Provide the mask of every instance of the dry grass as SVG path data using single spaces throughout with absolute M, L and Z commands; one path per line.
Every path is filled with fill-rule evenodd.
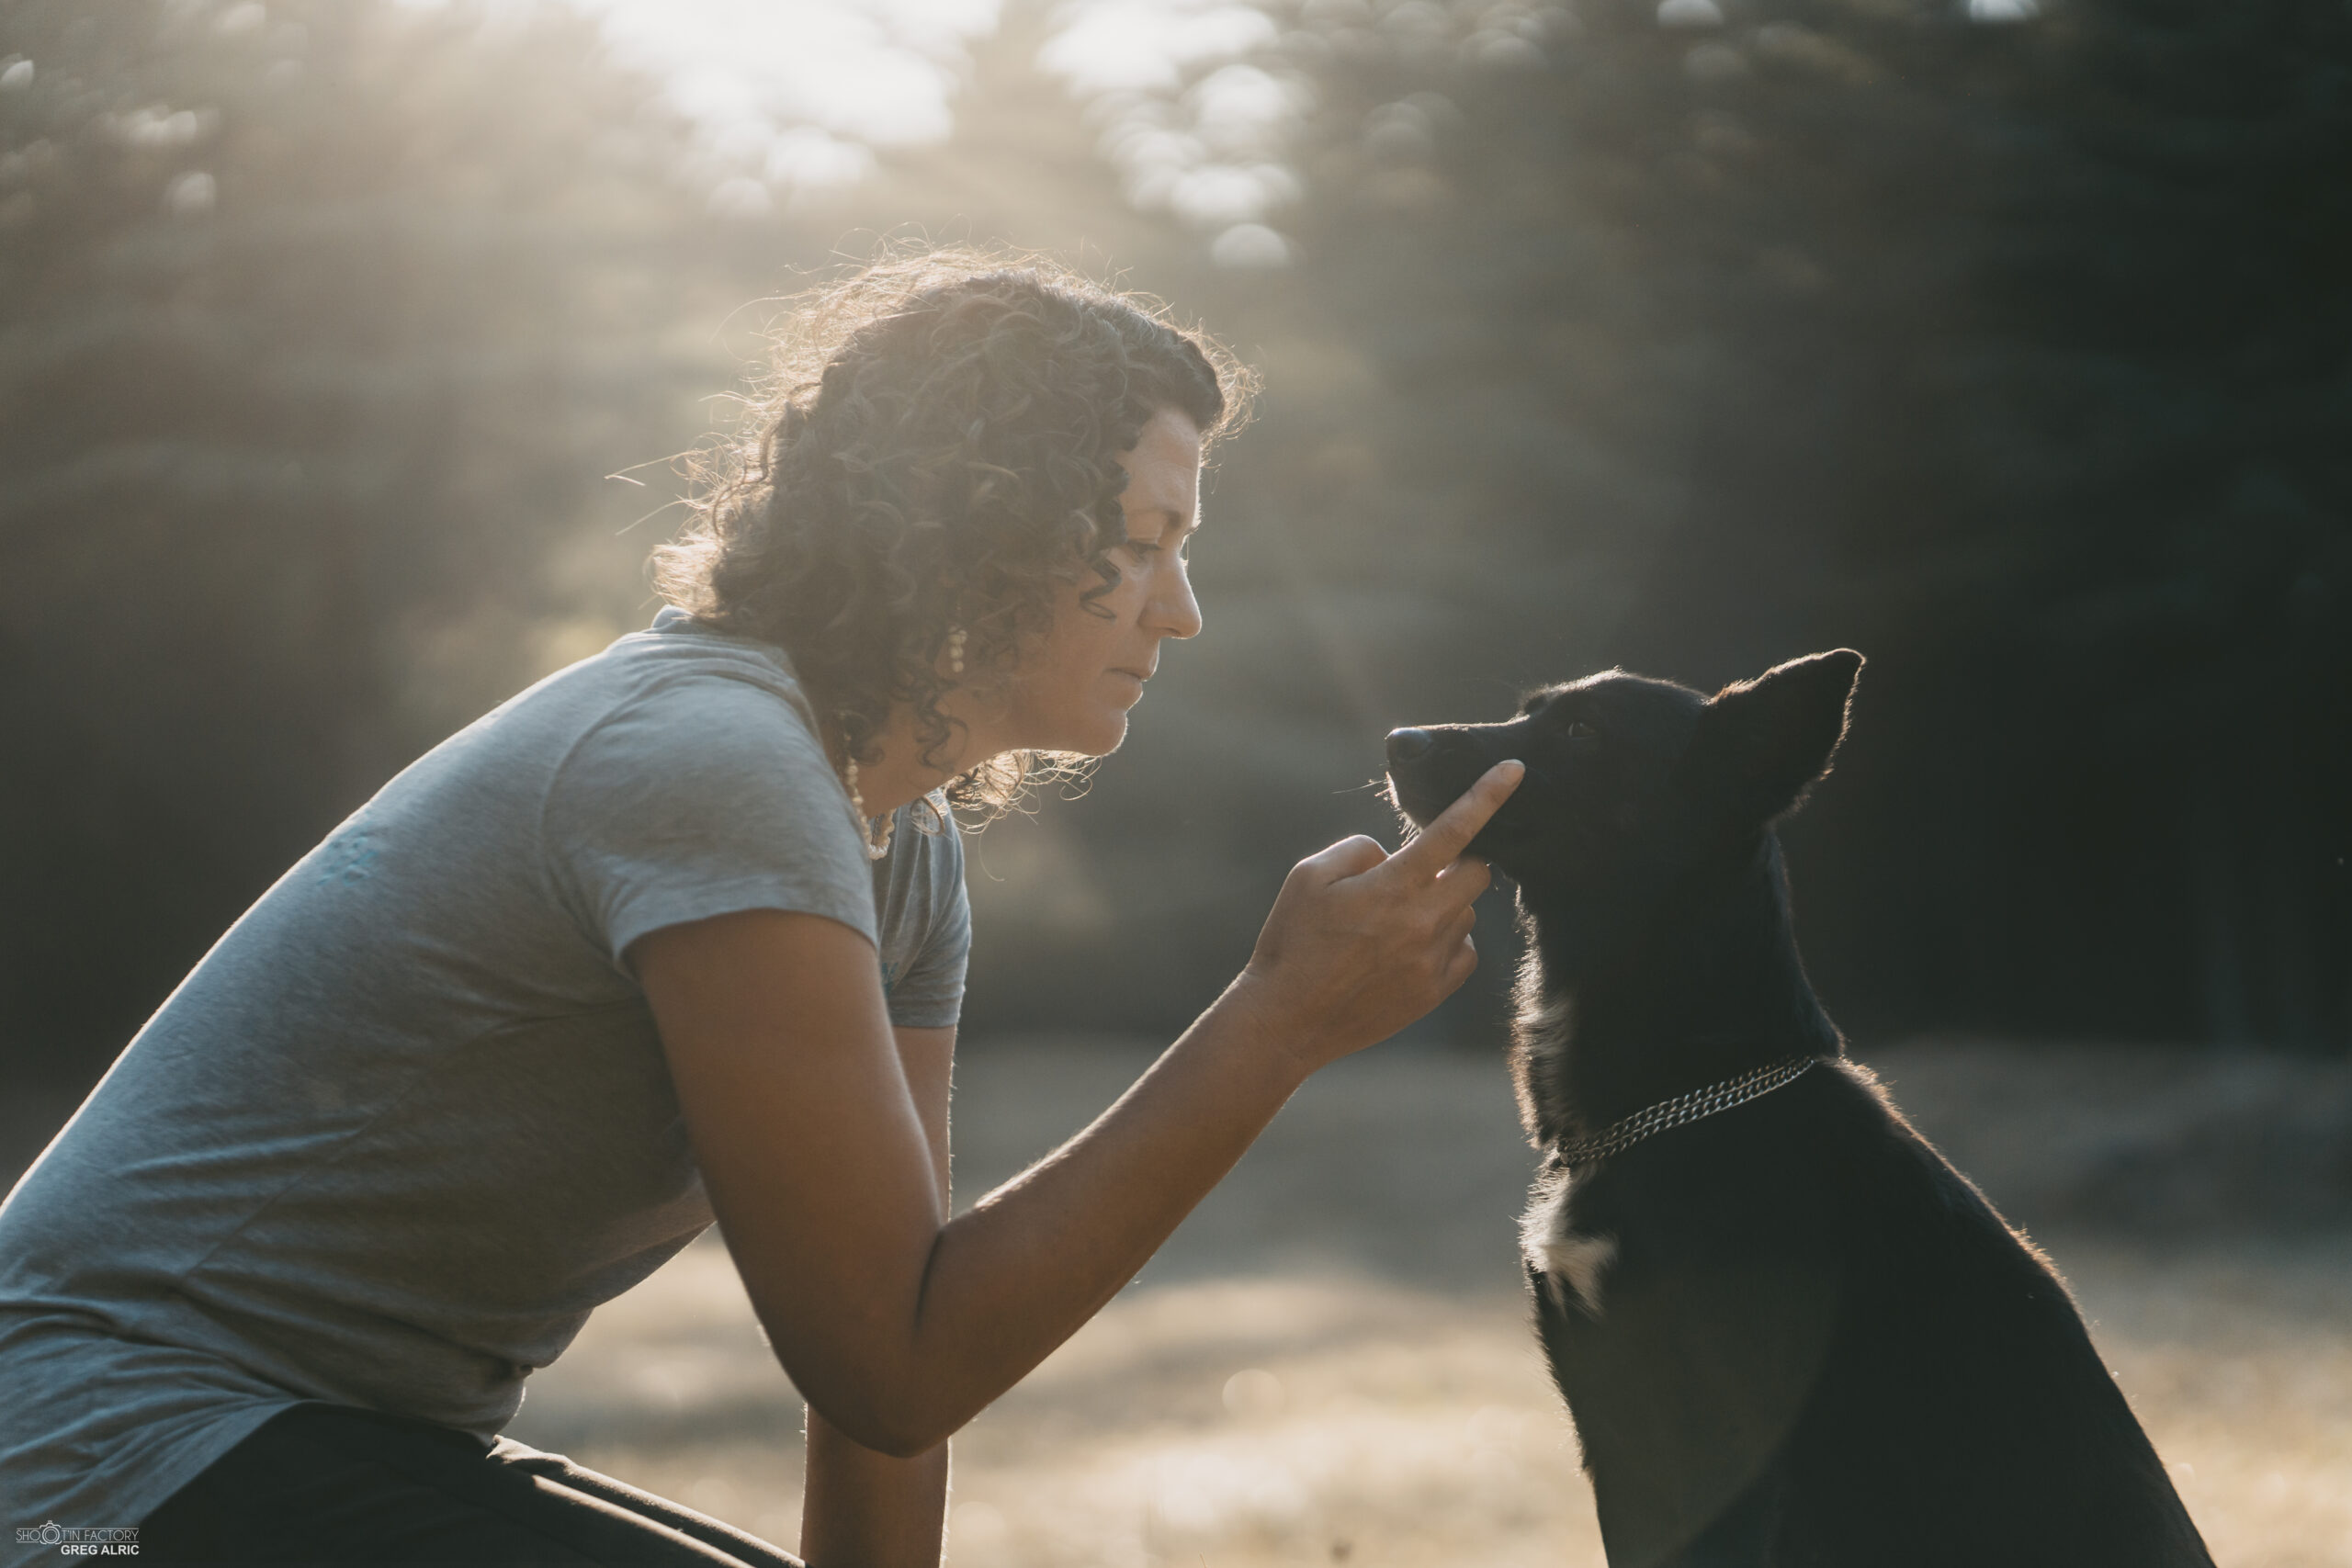
M 1511 1220 L 1528 1166 L 1498 1066 L 1475 1057 L 1394 1051 L 1342 1066 L 1308 1089 L 1136 1286 L 958 1439 L 949 1556 L 957 1567 L 1244 1568 L 1271 1563 L 1596 1565 L 1603 1559 L 1570 1433 L 1525 1330 L 1510 1251 Z M 2238 1568 L 2346 1568 L 2352 1560 L 2352 1258 L 2342 1235 L 2132 1242 L 2114 1233 L 2046 1229 L 2041 1239 L 2071 1278 L 2098 1337 L 2222 1563 Z M 564 1361 L 539 1375 L 515 1434 L 790 1544 L 797 1525 L 797 1404 L 766 1353 L 721 1248 L 701 1244 L 599 1315 Z M 1143 1060 L 1125 1045 L 1067 1043 L 969 1052 L 957 1106 L 961 1185 L 975 1194 L 1104 1105 Z M 1917 1119 L 1937 1136 L 1948 1106 L 1984 1120 L 1984 1076 L 2057 1071 L 2006 1056 L 1948 1053 L 1900 1059 Z M 2005 1201 L 2001 1169 L 1973 1172 Z M 1978 1089 L 1935 1096 L 1938 1077 Z

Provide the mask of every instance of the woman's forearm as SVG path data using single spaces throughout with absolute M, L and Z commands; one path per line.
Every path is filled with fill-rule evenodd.
M 1269 919 L 1249 968 L 1131 1089 L 1075 1139 L 940 1231 L 925 1272 L 909 1364 L 924 1369 L 922 1415 L 950 1431 L 1028 1371 L 1120 1289 L 1243 1154 L 1306 1077 L 1331 1059 L 1390 1034 L 1458 987 L 1475 966 L 1470 904 L 1488 881 L 1485 865 L 1455 857 L 1518 781 L 1516 765 L 1495 769 L 1416 842 L 1391 858 L 1366 839 L 1340 843 L 1295 867 Z
M 1196 1205 L 1235 1165 L 1307 1075 L 1303 1055 L 1266 1032 L 1272 1025 L 1238 985 L 1189 1029 L 1121 1099 L 1060 1148 L 943 1228 L 931 1259 L 910 1349 L 910 1365 L 923 1369 L 925 1423 L 951 1432 L 1036 1365 L 1124 1287 Z
M 721 1204 L 740 1268 L 777 1353 L 811 1406 L 864 1446 L 887 1455 L 917 1456 L 934 1447 L 1049 1354 L 1119 1290 L 1244 1152 L 1306 1075 L 1298 1056 L 1269 1038 L 1269 1024 L 1238 984 L 1176 1042 L 1118 1102 L 1053 1154 L 951 1222 L 928 1228 L 923 1251 L 913 1258 L 904 1315 L 878 1302 L 825 1348 L 806 1290 L 794 1290 L 790 1257 L 764 1241 L 740 1201 Z
M 1305 1076 L 1265 1039 L 1245 998 L 1227 997 L 1187 1032 L 1123 1098 L 1061 1148 L 944 1227 L 923 1283 L 923 1305 L 906 1358 L 930 1389 L 909 1404 L 914 1427 L 952 1431 L 1043 1359 L 1116 1292 L 1237 1161 Z M 948 1466 L 945 1441 L 903 1460 L 875 1451 L 842 1433 L 810 1407 L 801 1554 L 819 1568 L 933 1568 L 939 1556 Z M 920 1428 L 899 1441 L 921 1441 Z

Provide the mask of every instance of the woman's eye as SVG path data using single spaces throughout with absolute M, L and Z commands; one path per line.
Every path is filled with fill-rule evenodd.
M 1566 738 L 1572 740 L 1598 739 L 1598 731 L 1593 726 L 1583 721 L 1574 721 L 1566 728 Z
M 1170 547 L 1162 536 L 1128 536 L 1116 548 L 1123 547 L 1140 563 L 1151 558 L 1168 552 Z M 1175 547 L 1174 553 L 1179 561 L 1190 562 L 1191 534 L 1187 532 Z

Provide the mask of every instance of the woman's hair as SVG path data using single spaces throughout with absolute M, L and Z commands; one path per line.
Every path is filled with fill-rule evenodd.
M 1159 301 L 1107 289 L 1037 257 L 1010 259 L 955 249 L 889 259 L 789 300 L 767 370 L 750 389 L 739 431 L 690 458 L 692 522 L 655 557 L 661 593 L 698 618 L 785 648 L 814 705 L 850 758 L 868 762 L 891 706 L 910 704 L 928 759 L 953 738 L 937 703 L 952 683 L 937 671 L 952 627 L 964 629 L 966 682 L 1001 682 L 1023 639 L 1047 628 L 1057 586 L 1084 581 L 1087 608 L 1122 579 L 1108 553 L 1127 536 L 1118 499 L 1128 478 L 1114 457 L 1133 448 L 1145 423 L 1162 407 L 1182 412 L 1211 444 L 1245 417 L 1250 374 L 1214 339 L 1173 326 Z M 953 800 L 982 821 L 1012 806 L 1035 772 L 1076 766 L 1074 757 L 1017 753 L 975 767 L 949 785 Z

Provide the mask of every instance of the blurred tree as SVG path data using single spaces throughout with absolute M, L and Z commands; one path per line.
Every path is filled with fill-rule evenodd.
M 371 0 L 6 0 L 0 20 L 0 530 L 9 567 L 0 607 L 0 1009 L 13 1065 L 80 1073 L 104 1058 L 244 902 L 396 767 L 537 668 L 537 650 L 513 649 L 549 604 L 548 560 L 599 507 L 597 475 L 684 444 L 689 396 L 721 380 L 727 367 L 673 331 L 694 286 L 699 206 L 673 176 L 682 143 L 640 84 L 598 62 L 594 34 L 564 10 L 422 8 Z
M 2345 1046 L 2352 1035 L 2352 471 L 2345 433 L 2352 407 L 2352 195 L 2340 175 L 2352 146 L 2352 11 L 2283 0 L 2216 9 L 2163 0 L 2103 0 L 2052 31 L 2006 117 L 2031 132 L 2000 144 L 1996 242 L 1976 282 L 1980 345 L 1956 388 L 1973 407 L 1982 511 L 2015 584 L 2003 637 L 2031 667 L 2041 766 L 2007 817 L 2023 856 L 2071 862 L 2088 887 L 2045 879 L 2044 934 L 2079 921 L 2121 925 L 2132 945 L 2094 972 L 2111 993 L 2134 987 L 2172 1005 L 2171 1023 L 2221 1038 Z M 2063 962 L 2036 973 L 2040 1010 L 2081 1008 Z M 2161 883 L 2132 886 L 2132 865 L 2163 865 Z

